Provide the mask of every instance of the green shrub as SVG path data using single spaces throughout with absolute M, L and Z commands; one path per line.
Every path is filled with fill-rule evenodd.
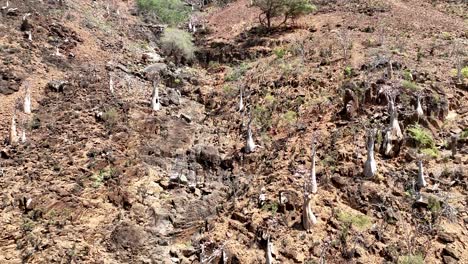
M 415 91 L 417 91 L 421 89 L 418 85 L 413 82 L 406 80 L 405 79 L 402 83 L 402 86 L 407 89 Z
M 461 139 L 463 139 L 468 138 L 468 129 L 466 129 L 461 133 L 460 138 Z
M 345 77 L 351 77 L 353 73 L 353 71 L 352 67 L 348 66 L 346 67 L 345 67 L 344 71 Z
M 423 129 L 420 125 L 416 124 L 417 125 L 410 126 L 408 129 L 409 134 L 411 138 L 415 141 L 416 145 L 421 151 L 424 154 L 433 157 L 437 157 L 439 154 L 432 136 L 429 131 Z
M 110 130 L 111 130 L 115 127 L 119 120 L 120 119 L 118 111 L 114 108 L 110 108 L 110 109 L 103 113 L 102 118 L 104 122 L 106 127 Z
M 192 41 L 192 36 L 186 31 L 174 28 L 166 28 L 163 33 L 161 39 L 161 46 L 166 55 L 171 56 L 178 62 L 183 56 L 186 60 L 190 60 L 194 58 L 195 47 Z
M 404 80 L 408 81 L 409 82 L 413 81 L 413 77 L 411 71 L 407 70 L 406 69 L 403 73 L 403 76 Z
M 286 112 L 283 116 L 283 118 L 287 123 L 292 124 L 296 122 L 297 120 L 297 113 L 293 111 L 290 111 Z
M 137 3 L 139 10 L 155 16 L 160 21 L 169 25 L 174 26 L 179 24 L 187 20 L 190 10 L 188 6 L 186 6 L 184 2 L 180 0 L 137 0 Z
M 246 63 L 242 63 L 230 71 L 228 75 L 225 78 L 226 81 L 236 81 L 240 79 L 249 69 L 250 68 L 248 64 Z
M 353 214 L 343 211 L 339 211 L 337 214 L 337 219 L 345 224 L 350 224 L 362 230 L 366 229 L 370 227 L 372 223 L 371 218 L 366 215 L 357 214 Z
M 273 51 L 276 56 L 278 59 L 282 59 L 285 55 L 286 54 L 286 50 L 283 48 L 275 48 Z
M 424 260 L 422 256 L 420 255 L 408 255 L 404 256 L 400 256 L 398 259 L 398 264 L 424 264 Z
M 431 134 L 426 130 L 419 125 L 417 123 L 416 125 L 410 126 L 408 129 L 409 134 L 411 138 L 415 141 L 418 147 L 423 148 L 430 148 L 435 147 L 435 144 Z
M 273 18 L 283 16 L 283 22 L 282 24 L 286 23 L 290 19 L 294 19 L 298 17 L 312 12 L 316 10 L 316 7 L 308 0 L 253 0 L 253 5 L 251 6 L 258 7 L 262 12 L 260 19 L 261 23 L 265 25 L 269 28 L 272 26 L 272 22 Z

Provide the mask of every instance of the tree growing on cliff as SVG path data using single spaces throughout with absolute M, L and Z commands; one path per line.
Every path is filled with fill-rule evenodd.
M 163 23 L 167 24 L 171 26 L 176 26 L 181 23 L 187 20 L 190 12 L 190 8 L 181 0 L 137 0 L 138 9 L 142 12 L 154 18 Z
M 260 8 L 261 12 L 259 16 L 260 23 L 270 29 L 273 25 L 273 19 L 282 16 L 283 20 L 280 25 L 284 24 L 289 20 L 293 20 L 298 17 L 303 15 L 308 14 L 316 10 L 316 7 L 308 0 L 252 0 L 252 6 Z

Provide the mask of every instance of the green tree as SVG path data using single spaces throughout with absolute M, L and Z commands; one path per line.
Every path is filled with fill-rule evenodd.
M 260 8 L 262 12 L 259 16 L 260 23 L 267 26 L 268 28 L 272 28 L 272 20 L 277 17 L 283 16 L 284 17 L 283 21 L 281 25 L 286 23 L 290 19 L 294 19 L 300 16 L 313 12 L 317 8 L 308 0 L 253 0 L 253 6 Z
M 155 16 L 160 22 L 175 26 L 187 20 L 190 12 L 190 8 L 181 0 L 137 0 L 137 4 L 140 11 L 145 12 L 150 15 Z
M 161 37 L 161 45 L 162 49 L 168 57 L 172 57 L 176 63 L 180 63 L 182 59 L 189 60 L 194 58 L 195 47 L 192 41 L 192 36 L 186 31 L 174 28 L 166 28 L 163 33 Z

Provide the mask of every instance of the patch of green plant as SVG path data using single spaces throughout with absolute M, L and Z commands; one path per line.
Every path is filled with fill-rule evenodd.
M 418 124 L 414 125 L 413 125 L 408 128 L 409 136 L 415 141 L 416 145 L 421 151 L 423 153 L 428 155 L 432 157 L 437 157 L 439 152 L 438 151 L 435 145 L 435 143 L 432 136 L 429 131 L 423 128 Z
M 404 80 L 409 81 L 409 82 L 413 81 L 413 76 L 410 70 L 406 70 L 404 71 L 403 72 L 403 76 Z
M 427 148 L 423 149 L 420 149 L 421 153 L 425 155 L 433 158 L 437 158 L 439 155 L 439 153 L 437 149 L 435 148 Z
M 223 92 L 226 96 L 230 97 L 234 97 L 237 93 L 237 89 L 236 89 L 232 86 L 227 84 L 223 86 Z
M 297 121 L 297 117 L 298 117 L 297 113 L 293 111 L 287 111 L 284 115 L 283 113 L 283 118 L 287 123 L 292 124 L 296 122 Z
M 405 80 L 402 82 L 402 86 L 407 89 L 415 91 L 419 91 L 421 89 L 418 85 L 413 82 L 406 80 Z
M 361 230 L 365 229 L 370 228 L 370 227 L 372 223 L 371 218 L 366 215 L 356 214 L 349 213 L 344 211 L 339 211 L 337 214 L 337 219 L 345 224 L 351 224 L 351 225 L 356 227 Z
M 116 124 L 117 124 L 120 117 L 118 111 L 114 108 L 110 108 L 110 109 L 103 113 L 102 118 L 107 128 L 110 129 L 114 128 Z
M 39 129 L 41 125 L 41 120 L 36 116 L 34 116 L 30 122 L 29 125 L 30 128 L 36 130 L 34 129 Z
M 91 178 L 93 180 L 92 187 L 97 188 L 104 182 L 112 178 L 117 176 L 117 171 L 113 168 L 109 168 L 111 169 L 101 169 L 98 173 L 94 174 Z
M 262 206 L 262 210 L 269 211 L 271 211 L 272 215 L 275 216 L 278 210 L 278 203 L 276 202 L 272 202 L 270 203 L 265 204 Z
M 140 11 L 144 12 L 153 16 L 161 22 L 172 26 L 176 26 L 187 20 L 190 13 L 190 8 L 183 1 L 179 0 L 137 0 L 137 5 Z
M 272 110 L 266 107 L 261 105 L 257 105 L 253 111 L 253 115 L 257 124 L 261 126 L 264 132 L 265 131 L 271 128 L 272 124 Z
M 464 79 L 468 78 L 468 66 L 466 66 L 461 69 L 461 75 L 463 79 L 464 77 Z M 451 75 L 455 77 L 459 74 L 458 73 L 457 69 L 452 69 L 451 71 Z
M 406 255 L 404 256 L 400 256 L 398 259 L 398 264 L 424 264 L 424 260 L 422 256 L 420 255 Z
M 353 72 L 353 68 L 349 66 L 346 66 L 344 70 L 344 73 L 345 77 L 349 78 L 350 77 L 352 76 Z
M 161 48 L 166 54 L 174 57 L 181 56 L 189 60 L 193 59 L 196 49 L 193 43 L 191 34 L 183 30 L 175 28 L 166 28 L 163 33 L 161 37 Z
M 282 59 L 285 55 L 286 53 L 286 49 L 282 48 L 275 48 L 273 51 L 274 55 L 275 54 L 278 59 Z
M 466 129 L 461 133 L 460 138 L 460 139 L 464 139 L 468 138 L 468 129 Z
M 433 197 L 429 197 L 428 200 L 428 209 L 434 214 L 436 214 L 440 213 L 442 206 L 441 208 L 441 204 L 439 200 Z
M 246 63 L 244 62 L 237 66 L 233 69 L 230 72 L 225 78 L 225 81 L 236 81 L 238 80 L 245 75 L 245 73 L 249 70 L 250 66 Z

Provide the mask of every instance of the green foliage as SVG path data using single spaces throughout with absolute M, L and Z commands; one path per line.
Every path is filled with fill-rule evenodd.
M 168 56 L 179 57 L 184 57 L 185 59 L 190 60 L 194 58 L 195 47 L 192 41 L 192 36 L 186 31 L 174 28 L 166 28 L 163 33 L 161 39 L 161 45 L 163 50 Z
M 464 78 L 468 78 L 468 66 L 466 66 L 461 69 L 461 73 L 463 77 Z
M 251 6 L 258 7 L 262 11 L 262 15 L 260 16 L 261 22 L 269 28 L 272 26 L 272 18 L 284 16 L 283 23 L 286 23 L 288 19 L 294 19 L 298 17 L 303 15 L 308 14 L 316 10 L 316 7 L 308 0 L 253 0 L 253 5 Z
M 433 148 L 423 148 L 425 149 L 421 149 L 421 153 L 425 155 L 433 158 L 437 158 L 439 155 L 439 151 L 438 153 L 437 149 Z
M 430 133 L 420 126 L 421 125 L 416 124 L 416 125 L 411 126 L 407 129 L 410 134 L 411 138 L 413 138 L 417 143 L 420 147 L 430 147 L 434 146 L 434 142 L 432 136 L 432 135 L 428 134 Z
M 436 214 L 440 213 L 442 206 L 441 208 L 441 204 L 439 200 L 433 197 L 429 197 L 428 200 L 428 209 L 434 214 Z
M 267 211 L 271 211 L 274 217 L 274 214 L 275 216 L 277 212 L 279 207 L 277 202 L 271 202 L 273 203 L 264 204 L 262 207 L 263 210 Z
M 150 14 L 155 16 L 158 20 L 162 22 L 170 25 L 175 26 L 187 20 L 188 16 L 190 12 L 190 7 L 186 6 L 184 2 L 180 0 L 137 0 L 137 3 L 139 10 Z
M 116 177 L 118 173 L 114 168 L 111 168 L 107 170 L 105 169 L 100 170 L 99 172 L 95 174 L 91 177 L 93 181 L 92 185 L 94 188 L 98 188 L 102 183 L 111 178 Z
M 460 138 L 460 139 L 464 139 L 468 138 L 468 129 L 466 129 L 461 133 Z
M 275 48 L 273 51 L 276 56 L 278 59 L 282 59 L 285 55 L 286 54 L 286 50 L 283 48 Z
M 398 264 L 424 264 L 424 260 L 422 256 L 420 255 L 406 255 L 404 256 L 400 256 L 398 259 Z
M 237 89 L 236 89 L 232 86 L 227 84 L 223 86 L 223 91 L 224 95 L 228 97 L 232 97 L 236 96 L 237 92 L 238 93 Z
M 403 73 L 403 76 L 404 80 L 408 81 L 409 82 L 413 81 L 413 77 L 411 71 L 407 70 L 406 69 Z
M 114 108 L 110 108 L 110 109 L 103 113 L 103 114 L 102 118 L 104 122 L 106 127 L 111 130 L 113 129 L 118 122 L 120 117 L 118 111 Z
M 407 89 L 415 91 L 419 91 L 421 89 L 418 85 L 413 82 L 406 80 L 405 80 L 402 82 L 402 86 Z
M 353 72 L 353 71 L 352 67 L 348 66 L 346 66 L 344 70 L 345 77 L 349 78 L 350 77 L 352 76 Z
M 337 214 L 337 219 L 345 224 L 350 224 L 361 230 L 364 230 L 370 227 L 372 223 L 371 218 L 365 215 L 356 214 L 352 214 L 344 211 L 339 211 Z
M 226 81 L 236 81 L 243 77 L 246 72 L 250 69 L 250 66 L 246 63 L 241 63 L 241 64 L 237 66 L 233 69 L 230 72 L 225 78 Z
M 287 123 L 292 124 L 296 122 L 297 120 L 297 113 L 293 111 L 287 111 L 284 115 L 283 113 L 283 118 Z

